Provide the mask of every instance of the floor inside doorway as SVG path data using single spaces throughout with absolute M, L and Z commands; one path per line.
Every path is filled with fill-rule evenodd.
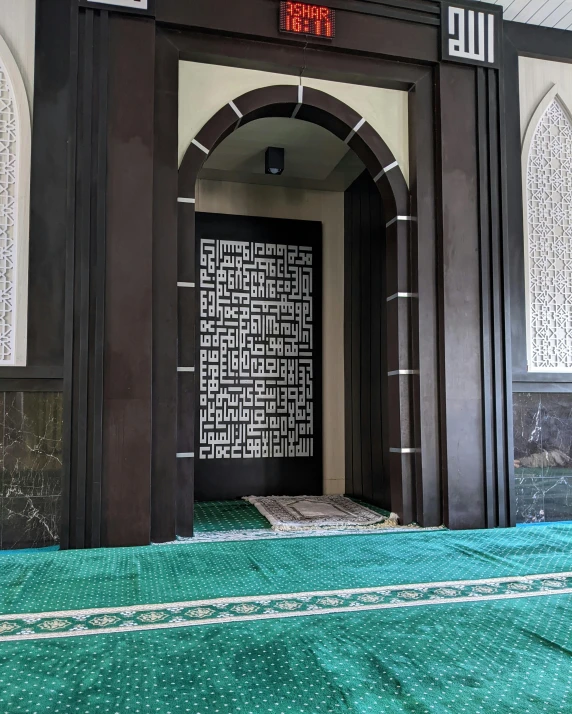
M 195 534 L 199 535 L 223 533 L 230 533 L 238 531 L 245 531 L 272 530 L 269 521 L 259 513 L 255 506 L 243 500 L 230 500 L 226 501 L 208 501 L 195 503 Z M 390 515 L 388 511 L 357 499 L 351 499 L 375 512 L 386 516 Z

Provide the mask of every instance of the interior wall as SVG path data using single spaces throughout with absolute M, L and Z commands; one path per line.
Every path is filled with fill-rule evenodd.
M 196 194 L 196 210 L 204 212 L 317 221 L 322 222 L 323 232 L 323 442 L 324 494 L 343 494 L 345 490 L 344 363 L 344 193 L 318 191 L 205 180 L 198 180 Z
M 519 61 L 519 83 L 520 101 L 521 139 L 523 139 L 530 121 L 536 109 L 549 90 L 556 84 L 558 88 L 558 94 L 565 103 L 570 111 L 572 111 L 572 64 L 543 60 L 520 56 Z
M 525 285 L 526 247 L 521 243 L 523 260 L 516 261 L 511 279 L 518 284 L 512 289 L 518 298 L 511 301 L 511 314 L 513 322 L 513 350 L 518 380 L 553 382 L 547 385 L 521 381 L 513 397 L 515 498 L 516 523 L 528 523 L 568 521 L 572 518 L 572 396 L 570 392 L 572 377 L 571 373 L 539 372 L 526 372 L 526 349 L 523 336 L 526 330 L 525 306 L 528 298 Z M 528 153 L 530 136 L 528 130 L 532 120 L 537 123 L 536 110 L 556 84 L 557 95 L 566 105 L 568 111 L 572 113 L 572 64 L 550 61 L 520 56 L 518 61 L 519 69 L 520 131 L 524 151 Z M 564 204 L 561 211 L 564 217 L 570 214 L 570 205 Z M 527 206 L 527 194 L 523 191 L 524 205 Z M 525 232 L 527 228 L 527 219 L 525 215 Z
M 179 164 L 191 141 L 210 118 L 230 101 L 251 90 L 274 85 L 297 85 L 300 80 L 295 76 L 224 66 L 187 62 L 179 62 Z M 409 172 L 408 111 L 408 92 L 303 77 L 303 85 L 323 91 L 337 98 L 358 112 L 383 138 L 395 157 L 407 181 Z
M 32 106 L 33 97 L 34 75 L 35 38 L 36 0 L 0 0 L 0 34 L 5 41 L 14 57 L 22 76 L 30 105 Z

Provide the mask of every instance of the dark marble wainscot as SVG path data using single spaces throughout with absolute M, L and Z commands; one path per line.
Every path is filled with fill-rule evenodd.
M 516 515 L 517 523 L 572 521 L 572 394 L 536 393 L 515 393 L 513 397 L 514 409 L 515 473 Z
M 58 544 L 61 519 L 62 484 L 62 393 L 11 392 L 0 394 L 0 548 L 7 549 L 41 547 Z

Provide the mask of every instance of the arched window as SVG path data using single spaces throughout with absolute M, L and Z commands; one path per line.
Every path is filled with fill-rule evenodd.
M 528 370 L 532 372 L 572 372 L 572 119 L 554 86 L 540 104 L 530 123 L 523 149 L 523 168 L 526 181 L 525 222 L 526 245 L 527 319 Z
M 5 41 L 0 37 L 0 365 L 26 365 L 28 245 L 29 215 L 30 148 L 30 112 L 26 93 L 20 71 Z

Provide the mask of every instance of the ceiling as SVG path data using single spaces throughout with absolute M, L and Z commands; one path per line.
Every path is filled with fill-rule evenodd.
M 572 30 L 572 0 L 485 0 L 492 4 L 502 5 L 504 9 L 504 19 L 506 20 L 567 30 Z
M 301 120 L 282 118 L 267 118 L 253 121 L 229 135 L 207 159 L 198 178 L 205 179 L 322 190 L 343 191 L 362 173 L 364 166 L 346 144 L 322 127 Z M 285 148 L 285 169 L 281 176 L 265 175 L 265 151 L 268 146 Z

